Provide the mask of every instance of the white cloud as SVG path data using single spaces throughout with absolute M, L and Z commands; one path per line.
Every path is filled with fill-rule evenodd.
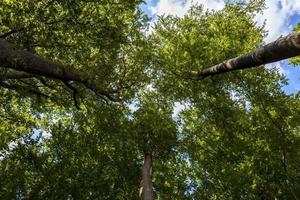
M 279 73 L 283 75 L 288 76 L 290 72 L 289 71 L 284 69 L 285 63 L 285 61 L 278 61 L 278 62 L 267 64 L 265 66 L 266 68 L 271 69 L 275 68 Z
M 265 10 L 264 10 L 263 14 L 259 14 L 256 18 L 256 20 L 261 26 L 266 19 L 266 24 L 265 28 L 269 33 L 265 40 L 267 43 L 275 40 L 281 35 L 286 35 L 290 32 L 291 32 L 292 27 L 290 23 L 290 17 L 296 14 L 300 14 L 300 0 L 266 0 L 266 5 L 267 9 Z
M 291 31 L 292 27 L 290 23 L 290 17 L 296 14 L 300 14 L 300 0 L 266 0 L 266 8 L 263 13 L 256 16 L 255 20 L 261 25 L 262 25 L 266 19 L 266 29 L 269 33 L 265 40 L 267 43 L 275 40 L 281 35 L 286 35 Z M 164 15 L 162 14 L 171 15 L 175 15 L 180 17 L 184 16 L 192 5 L 199 4 L 203 4 L 204 9 L 209 9 L 220 10 L 225 6 L 224 0 L 159 0 L 155 6 L 150 6 L 149 10 L 151 11 L 153 15 Z M 148 4 L 151 2 L 148 0 Z
M 198 4 L 202 4 L 204 5 L 204 9 L 208 9 L 221 10 L 224 6 L 225 4 L 223 0 L 185 0 L 187 1 L 179 0 L 161 0 L 155 5 L 157 6 L 150 7 L 150 11 L 151 10 L 153 15 L 164 15 L 162 14 L 171 15 L 175 15 L 179 17 L 183 17 L 187 12 L 192 5 Z
M 188 102 L 175 102 L 174 106 L 173 107 L 173 112 L 172 116 L 174 120 L 175 119 L 179 117 L 178 116 L 180 113 L 181 112 L 190 107 L 192 105 Z
M 271 42 L 275 40 L 282 35 L 286 35 L 292 31 L 291 18 L 293 15 L 300 14 L 300 0 L 266 0 L 266 8 L 263 12 L 263 14 L 258 14 L 255 18 L 259 25 L 262 25 L 265 21 L 265 28 L 268 32 L 268 36 L 263 40 L 267 43 Z M 164 15 L 162 14 L 171 15 L 175 15 L 181 17 L 183 17 L 191 6 L 197 4 L 203 4 L 204 9 L 209 9 L 220 10 L 225 6 L 224 0 L 159 0 L 155 6 L 149 7 L 153 15 Z M 288 75 L 288 71 L 285 71 L 282 67 L 282 63 L 279 62 L 271 65 L 274 66 L 279 70 L 279 72 L 285 75 Z

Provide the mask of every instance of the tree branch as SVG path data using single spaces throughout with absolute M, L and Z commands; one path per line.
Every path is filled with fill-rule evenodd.
M 81 110 L 79 105 L 77 99 L 78 90 L 68 82 L 66 81 L 64 81 L 64 84 L 72 91 L 73 95 L 72 95 L 75 107 L 79 110 Z
M 75 70 L 69 69 L 65 66 L 46 59 L 40 57 L 34 54 L 28 52 L 24 50 L 18 51 L 20 50 L 15 50 L 14 46 L 8 42 L 0 38 L 0 63 L 2 67 L 14 69 L 20 71 L 26 72 L 32 74 L 43 76 L 50 78 L 58 79 L 67 81 L 71 80 L 79 82 L 86 82 L 87 80 L 85 75 Z
M 257 49 L 247 54 L 239 56 L 235 58 L 230 59 L 206 69 L 199 71 L 193 71 L 189 74 L 194 78 L 200 80 L 206 77 L 214 75 L 231 71 L 254 67 L 270 63 L 297 56 L 300 55 L 300 32 L 293 32 L 287 36 L 280 38 L 275 41 Z
M 34 75 L 46 77 L 60 80 L 64 82 L 73 81 L 81 83 L 85 85 L 89 89 L 98 95 L 103 96 L 112 101 L 117 101 L 118 99 L 112 96 L 111 93 L 100 88 L 89 79 L 88 75 L 84 73 L 67 66 L 48 60 L 36 55 L 24 50 L 16 50 L 14 46 L 10 43 L 0 38 L 0 67 L 8 68 L 23 72 Z

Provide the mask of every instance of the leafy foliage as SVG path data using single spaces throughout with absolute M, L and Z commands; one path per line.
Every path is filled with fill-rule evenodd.
M 261 45 L 265 34 L 263 27 L 258 27 L 254 20 L 255 14 L 263 9 L 261 0 L 247 3 L 229 2 L 222 11 L 204 11 L 201 5 L 192 7 L 187 15 L 182 18 L 171 16 L 160 16 L 151 34 L 145 34 L 148 19 L 139 9 L 140 1 L 128 0 L 124 1 L 74 0 L 25 1 L 5 0 L 0 2 L 0 36 L 21 48 L 87 73 L 96 84 L 109 91 L 117 91 L 122 101 L 114 102 L 99 98 L 78 84 L 36 76 L 17 78 L 15 71 L 0 67 L 1 78 L 0 91 L 0 199 L 138 199 L 144 152 L 151 152 L 153 156 L 153 182 L 155 199 L 296 199 L 300 190 L 300 103 L 299 94 L 286 95 L 282 88 L 288 81 L 275 70 L 262 67 L 219 75 L 199 81 L 192 80 L 186 72 L 200 70 L 226 59 L 243 54 Z M 186 107 L 174 115 L 178 105 Z M 78 101 L 79 110 L 74 105 L 74 100 Z M 15 78 L 8 78 L 13 72 Z

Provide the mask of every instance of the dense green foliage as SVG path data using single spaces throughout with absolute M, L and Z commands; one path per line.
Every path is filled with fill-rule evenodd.
M 0 199 L 138 199 L 144 151 L 151 152 L 153 157 L 153 182 L 155 199 L 296 199 L 300 194 L 300 94 L 286 95 L 281 87 L 288 84 L 286 78 L 275 70 L 262 67 L 228 73 L 197 81 L 190 78 L 187 71 L 200 70 L 229 58 L 241 55 L 261 45 L 266 32 L 254 22 L 254 14 L 263 10 L 262 1 L 251 1 L 247 4 L 241 3 L 228 3 L 222 11 L 203 11 L 201 6 L 193 6 L 184 18 L 172 16 L 160 16 L 150 34 L 146 33 L 148 18 L 138 9 L 141 1 L 129 0 L 116 1 L 86 0 L 56 0 L 38 1 L 2 0 L 0 4 L 0 36 L 20 48 L 79 70 L 85 71 L 96 84 L 108 91 L 116 92 L 121 101 L 115 102 L 99 97 L 81 85 L 37 76 L 21 79 L 6 77 L 15 71 L 0 67 Z M 174 109 L 178 109 L 178 104 L 185 108 L 174 116 Z M 72 90 L 72 86 L 77 90 L 76 96 Z M 73 105 L 77 101 L 80 110 Z M 294 58 L 293 63 L 299 64 Z

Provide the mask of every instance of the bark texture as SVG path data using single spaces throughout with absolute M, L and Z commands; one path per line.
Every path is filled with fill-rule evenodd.
M 193 71 L 191 74 L 193 78 L 200 79 L 210 76 L 231 71 L 237 70 L 254 67 L 274 62 L 293 57 L 300 55 L 300 32 L 294 32 L 285 37 L 280 38 L 273 42 L 259 48 L 247 54 L 239 56 L 235 58 L 230 59 L 206 69 L 202 71 L 197 72 Z
M 152 175 L 152 154 L 149 152 L 145 152 L 144 155 L 144 163 L 142 173 L 142 181 L 140 191 L 140 195 L 142 200 L 153 200 L 153 192 Z

